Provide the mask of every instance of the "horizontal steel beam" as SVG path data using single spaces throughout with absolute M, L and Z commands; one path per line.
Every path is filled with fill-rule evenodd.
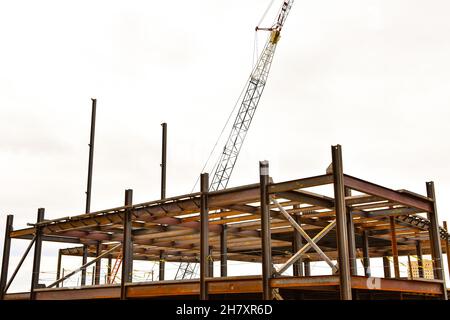
M 440 296 L 443 291 L 441 283 L 436 281 L 387 279 L 383 278 L 371 278 L 360 276 L 353 276 L 350 281 L 353 289 L 362 290 L 407 293 Z M 199 280 L 187 280 L 175 281 L 160 281 L 140 283 L 131 283 L 126 285 L 127 297 L 132 298 L 173 297 L 193 296 L 199 294 Z M 36 289 L 36 300 L 72 300 L 95 299 L 117 299 L 120 295 L 120 285 L 101 285 L 84 287 L 64 288 Z M 270 283 L 271 288 L 323 291 L 329 292 L 338 290 L 339 282 L 339 277 L 331 274 L 326 276 L 288 277 L 271 278 Z M 231 294 L 260 293 L 262 289 L 261 276 L 241 276 L 239 277 L 215 278 L 207 278 L 207 283 L 210 295 L 219 294 Z M 6 300 L 21 299 L 29 299 L 29 292 L 8 294 L 4 296 Z
M 411 194 L 403 192 L 396 191 L 367 181 L 344 174 L 344 185 L 354 190 L 368 194 L 381 197 L 381 198 L 393 201 L 407 206 L 416 208 L 422 210 L 426 212 L 431 212 L 433 207 L 432 205 L 432 201 L 421 197 L 415 196 Z

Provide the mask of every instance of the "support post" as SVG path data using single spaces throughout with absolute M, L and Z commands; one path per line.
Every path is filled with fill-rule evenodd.
M 89 151 L 88 174 L 87 184 L 86 199 L 86 205 L 85 212 L 88 213 L 90 212 L 91 199 L 92 179 L 93 165 L 94 149 L 95 133 L 96 111 L 96 99 L 91 98 L 92 104 L 91 127 L 90 136 Z
M 112 256 L 110 255 L 108 256 L 107 265 L 107 274 L 106 283 L 110 283 L 112 268 Z
M 263 300 L 273 300 L 273 294 L 269 282 L 272 275 L 271 239 L 270 222 L 270 203 L 268 190 L 269 178 L 269 165 L 268 161 L 260 161 L 259 165 L 260 173 L 260 196 L 261 218 L 261 224 L 262 268 L 262 272 Z
M 445 245 L 446 251 L 447 262 L 449 273 L 449 279 L 450 277 L 450 239 L 447 235 L 447 237 L 445 241 Z M 447 225 L 447 221 L 443 221 L 443 226 L 446 231 L 448 235 L 449 231 Z
M 83 245 L 82 259 L 82 265 L 84 265 L 87 263 L 88 253 L 88 245 L 84 244 L 86 245 Z M 85 286 L 86 284 L 86 268 L 85 268 L 81 270 L 81 286 Z M 58 278 L 59 280 L 59 277 Z
M 208 251 L 208 277 L 214 277 L 214 268 L 213 251 L 213 246 L 209 246 Z
M 408 264 L 409 272 L 409 276 L 412 281 L 413 277 L 414 279 L 412 266 L 411 259 L 411 258 L 409 254 L 407 256 Z
M 390 262 L 387 256 L 383 256 L 382 261 L 383 259 L 383 263 L 384 277 L 387 278 L 391 278 L 391 275 Z
M 160 281 L 165 280 L 165 255 L 163 250 L 160 250 L 159 261 L 159 279 Z
M 99 285 L 100 283 L 101 264 L 101 259 L 98 259 L 95 264 L 95 268 L 94 283 L 95 285 Z M 101 243 L 99 240 L 96 244 L 96 257 L 99 257 L 101 254 Z
M 440 229 L 438 220 L 438 216 L 436 200 L 434 182 L 426 182 L 427 196 L 432 199 L 433 203 L 433 208 L 432 212 L 428 212 L 428 218 L 430 222 L 430 229 L 429 227 L 430 237 L 431 251 L 433 262 L 435 279 L 436 278 L 443 281 L 443 292 L 444 290 L 443 299 L 447 301 L 447 291 L 445 281 L 444 269 L 443 266 L 442 251 L 440 235 Z
M 304 270 L 305 276 L 309 277 L 310 275 L 311 277 L 311 271 L 310 260 L 308 259 L 304 259 Z
M 166 122 L 161 124 L 162 128 L 162 150 L 161 171 L 161 199 L 165 199 L 166 197 L 166 170 L 167 150 L 167 126 Z
M 416 242 L 416 250 L 418 266 L 418 273 L 420 278 L 424 278 L 423 259 L 423 253 L 422 244 L 420 240 Z
M 336 229 L 337 239 L 338 257 L 340 281 L 340 296 L 342 300 L 352 300 L 350 265 L 349 262 L 348 236 L 345 201 L 344 184 L 344 178 L 341 145 L 331 146 L 332 152 L 333 180 L 336 217 Z
M 125 192 L 125 206 L 131 206 L 124 211 L 123 228 L 123 235 L 122 250 L 123 254 L 122 263 L 121 289 L 121 298 L 122 300 L 126 299 L 126 288 L 125 284 L 132 281 L 133 255 L 133 245 L 131 235 L 132 237 L 132 220 L 131 216 L 132 212 L 131 209 L 133 194 L 133 190 L 127 189 Z
M 363 256 L 364 272 L 366 277 L 370 277 L 371 275 L 370 261 L 369 248 L 369 241 L 368 232 L 369 231 L 365 230 L 363 232 L 362 238 L 363 236 Z
M 389 219 L 390 223 L 391 235 L 391 239 L 392 253 L 394 265 L 394 274 L 395 278 L 400 278 L 400 274 L 399 261 L 397 243 L 396 230 L 394 217 L 390 216 Z
M 355 234 L 354 229 L 354 225 L 352 215 L 352 210 L 351 206 L 346 206 L 347 220 L 348 242 L 349 256 L 350 272 L 352 276 L 357 274 L 356 251 Z M 346 197 L 350 197 L 351 195 L 351 189 L 345 186 L 344 191 Z
M 202 173 L 200 179 L 201 196 L 200 217 L 200 283 L 200 300 L 208 300 L 208 289 L 206 279 L 208 276 L 208 255 L 209 247 L 208 249 L 209 241 L 209 219 L 208 212 L 209 214 L 208 201 L 209 179 L 208 173 Z
M 36 295 L 35 290 L 38 286 L 40 271 L 40 267 L 42 247 L 42 227 L 35 225 L 36 234 L 34 252 L 33 264 L 32 271 L 32 277 L 31 281 L 30 298 L 32 300 L 36 300 Z M 45 208 L 40 208 L 39 207 L 37 217 L 37 223 L 44 221 Z
M 299 232 L 297 232 L 294 228 L 293 235 L 293 242 L 292 240 L 293 254 L 294 254 L 300 250 L 302 248 L 303 244 L 302 238 Z M 298 276 L 296 277 L 302 276 L 304 275 L 303 270 L 303 259 L 301 256 L 293 265 L 293 276 Z M 294 217 L 295 221 L 300 225 L 301 225 L 300 216 L 301 215 L 295 214 Z M 296 209 L 300 208 L 300 205 L 294 205 L 293 208 Z
M 60 249 L 59 248 L 58 253 L 57 267 L 56 274 L 56 280 L 57 280 L 61 277 L 61 273 L 62 257 L 62 250 Z M 55 286 L 58 288 L 60 287 L 59 283 Z
M 7 215 L 5 232 L 3 252 L 2 261 L 1 273 L 0 284 L 0 300 L 3 300 L 6 293 L 6 287 L 9 265 L 10 252 L 11 244 L 11 239 L 10 234 L 13 230 L 13 215 Z
M 220 276 L 223 277 L 227 277 L 227 226 L 226 224 L 222 224 L 222 229 L 220 233 Z

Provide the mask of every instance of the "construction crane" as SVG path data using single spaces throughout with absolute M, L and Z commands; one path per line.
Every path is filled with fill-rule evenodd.
M 242 146 L 266 84 L 276 47 L 280 37 L 280 33 L 292 6 L 293 0 L 289 1 L 284 1 L 280 10 L 277 18 L 272 27 L 266 28 L 255 27 L 256 31 L 261 30 L 270 31 L 266 44 L 249 78 L 243 98 L 234 123 L 215 170 L 209 190 L 214 191 L 226 188 L 228 184 Z
M 245 92 L 232 128 L 215 169 L 209 189 L 211 191 L 225 189 L 227 186 L 236 163 L 239 154 L 255 113 L 265 86 L 278 42 L 280 38 L 280 34 L 294 1 L 289 0 L 283 2 L 276 19 L 271 27 L 263 28 L 257 26 L 255 30 L 269 31 L 270 32 L 263 50 L 259 57 L 255 66 L 252 71 L 248 81 L 245 86 Z M 192 277 L 194 273 L 195 269 L 190 263 L 182 263 L 179 266 L 175 279 L 185 279 L 187 276 Z

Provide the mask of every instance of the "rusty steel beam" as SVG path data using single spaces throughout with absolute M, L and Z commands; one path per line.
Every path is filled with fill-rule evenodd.
M 99 285 L 100 283 L 101 262 L 101 259 L 98 259 L 95 264 L 94 285 Z M 97 257 L 101 255 L 101 242 L 97 242 L 96 247 L 96 255 Z
M 161 124 L 162 128 L 162 149 L 161 170 L 161 199 L 165 199 L 166 197 L 166 178 L 167 158 L 167 126 L 166 122 Z
M 333 180 L 336 217 L 336 232 L 338 253 L 338 257 L 340 284 L 340 296 L 342 300 L 352 300 L 351 279 L 351 274 L 349 260 L 348 235 L 347 224 L 346 220 L 347 216 L 345 204 L 345 194 L 344 190 L 345 184 L 344 178 L 341 145 L 331 146 L 332 156 Z
M 362 236 L 363 244 L 362 242 L 363 256 L 364 274 L 366 277 L 370 277 L 371 275 L 370 259 L 369 250 L 369 240 L 368 231 L 366 230 L 364 230 Z
M 369 282 L 366 277 L 355 276 L 351 277 L 352 288 L 362 290 L 391 292 L 416 294 L 436 296 L 442 295 L 442 287 L 440 282 L 413 280 L 403 280 L 376 278 Z M 199 291 L 198 280 L 185 280 L 174 282 L 157 282 L 135 283 L 127 286 L 127 296 L 131 298 L 148 298 L 167 297 L 180 298 L 198 295 Z M 117 299 L 120 295 L 120 286 L 103 286 L 76 288 L 44 289 L 38 289 L 37 294 L 37 300 L 73 300 L 96 299 Z M 210 294 L 233 294 L 260 293 L 262 289 L 262 279 L 257 276 L 242 276 L 240 277 L 216 278 L 208 281 Z M 339 284 L 339 276 L 327 276 L 301 277 L 283 277 L 271 279 L 271 287 L 276 288 L 313 290 L 332 293 Z M 5 299 L 27 299 L 27 293 L 8 294 Z
M 88 213 L 90 212 L 91 199 L 92 181 L 93 164 L 94 150 L 95 134 L 96 112 L 96 99 L 92 99 L 92 105 L 91 126 L 90 137 L 89 150 L 88 173 L 87 183 L 86 200 L 86 205 L 85 212 Z
M 88 245 L 83 245 L 82 258 L 82 265 L 84 265 L 87 263 L 88 253 Z M 87 285 L 86 284 L 86 268 L 85 268 L 81 270 L 81 286 Z M 59 280 L 59 277 L 58 278 Z
M 209 246 L 208 249 L 208 277 L 214 278 L 214 267 L 213 250 L 213 246 Z
M 107 272 L 106 279 L 105 283 L 110 284 L 110 281 L 112 273 L 112 254 L 108 255 L 107 264 Z
M 276 197 L 279 197 L 302 203 L 305 203 L 325 208 L 333 208 L 334 204 L 334 200 L 328 197 L 304 191 L 287 191 L 283 192 L 276 193 Z
M 304 273 L 305 277 L 307 277 L 311 276 L 311 260 L 307 258 L 305 259 L 304 260 Z
M 397 240 L 395 222 L 394 216 L 389 218 L 391 234 L 391 239 L 392 253 L 394 265 L 394 270 L 395 278 L 400 278 L 399 259 L 398 255 Z
M 387 278 L 391 278 L 391 274 L 390 263 L 389 258 L 387 256 L 383 256 L 382 258 L 383 264 L 384 277 Z
M 447 233 L 447 238 L 445 239 L 445 243 L 447 262 L 448 267 L 449 271 L 449 278 L 450 276 L 450 238 L 448 235 L 449 230 L 448 229 L 447 225 L 447 221 L 443 221 L 443 226 L 445 230 Z
M 8 292 L 7 291 L 15 278 L 23 263 L 28 255 L 29 251 L 30 251 L 34 244 L 36 239 L 36 235 L 35 235 L 30 242 L 26 250 L 25 251 L 16 267 L 16 268 L 12 274 L 12 275 L 5 287 L 4 292 Z
M 260 185 L 260 196 L 261 218 L 261 237 L 262 259 L 262 288 L 263 294 L 262 296 L 263 300 L 272 300 L 273 298 L 272 290 L 270 287 L 270 279 L 272 276 L 272 257 L 271 246 L 270 223 L 270 202 L 268 189 L 269 183 L 269 165 L 268 161 L 259 161 Z
M 160 250 L 159 259 L 159 279 L 160 281 L 165 280 L 165 254 L 163 250 Z
M 347 230 L 348 236 L 347 235 L 348 240 L 349 258 L 350 272 L 352 276 L 357 274 L 356 251 L 355 229 L 354 227 L 352 207 L 350 205 L 346 205 Z M 351 189 L 347 187 L 344 188 L 345 197 L 351 197 Z
M 3 250 L 2 263 L 0 281 L 0 300 L 3 300 L 4 296 L 6 292 L 6 287 L 9 265 L 10 252 L 11 244 L 11 239 L 10 234 L 13 229 L 13 215 L 7 215 L 5 231 L 4 243 Z
M 423 261 L 423 252 L 422 243 L 419 239 L 417 242 L 416 240 L 416 251 L 418 267 L 418 273 L 420 278 L 424 278 Z
M 332 183 L 333 179 L 331 174 L 325 174 L 327 175 L 322 175 L 311 177 L 289 181 L 278 183 L 274 183 L 269 186 L 268 189 L 269 194 L 299 189 L 323 185 Z
M 443 265 L 442 250 L 440 236 L 440 229 L 438 221 L 438 214 L 436 200 L 435 190 L 434 186 L 434 182 L 431 181 L 426 183 L 427 196 L 432 200 L 432 210 L 428 212 L 428 219 L 430 222 L 430 237 L 431 251 L 433 262 L 435 278 L 436 278 L 442 281 L 444 292 L 443 299 L 447 301 L 447 291 L 445 281 L 444 269 Z
M 47 286 L 47 289 L 51 288 L 59 284 L 60 283 L 62 284 L 64 280 L 65 280 L 84 269 L 93 264 L 99 259 L 109 254 L 121 246 L 121 244 L 119 244 L 115 246 L 104 252 L 99 256 L 83 265 L 75 270 L 67 274 L 64 273 L 64 269 L 61 270 L 63 270 L 62 274 L 62 278 L 59 279 Z M 56 290 L 60 290 L 64 288 L 60 288 Z M 82 287 L 85 288 L 87 287 Z
M 200 300 L 208 300 L 208 289 L 206 279 L 209 276 L 208 271 L 208 260 L 209 250 L 208 246 L 209 242 L 208 226 L 209 220 L 208 192 L 209 188 L 209 177 L 208 173 L 202 173 L 200 177 L 201 200 L 200 209 L 200 225 L 201 223 L 200 236 L 201 243 L 200 246 Z
M 121 290 L 120 299 L 123 300 L 127 298 L 126 293 L 126 284 L 132 281 L 133 259 L 133 244 L 131 236 L 132 232 L 132 206 L 133 190 L 128 188 L 125 192 L 125 204 L 128 208 L 124 213 L 123 225 L 123 229 L 122 254 L 123 254 L 122 263 Z
M 302 238 L 300 234 L 294 230 L 293 232 L 293 236 L 292 247 L 293 254 L 297 252 L 303 247 L 303 243 Z M 293 265 L 293 276 L 302 276 L 304 275 L 303 268 L 303 259 L 301 256 Z M 300 219 L 300 217 L 297 213 L 294 217 L 294 218 L 297 224 L 301 225 Z M 295 205 L 294 204 L 293 209 L 300 208 L 300 205 Z
M 40 266 L 41 262 L 42 242 L 42 228 L 37 226 L 36 231 L 36 235 L 34 246 L 34 253 L 32 271 L 30 297 L 31 300 L 35 300 L 36 297 L 35 290 L 39 285 Z M 37 217 L 37 223 L 38 223 L 44 220 L 45 209 L 39 207 Z
M 227 275 L 227 267 L 228 263 L 227 261 L 228 259 L 227 255 L 228 255 L 227 245 L 228 233 L 228 227 L 225 223 L 223 226 L 222 224 L 222 230 L 220 234 L 220 276 L 222 277 L 226 277 Z
M 58 252 L 57 268 L 56 273 L 56 279 L 54 280 L 58 280 L 61 276 L 62 260 L 62 249 L 59 249 Z M 58 288 L 59 288 L 60 284 L 59 283 L 55 286 Z
M 384 199 L 396 202 L 407 206 L 412 207 L 428 212 L 432 211 L 433 207 L 432 201 L 428 199 L 421 197 L 415 196 L 411 194 L 403 192 L 399 192 L 361 179 L 344 174 L 344 185 L 352 189 L 371 195 L 378 196 Z

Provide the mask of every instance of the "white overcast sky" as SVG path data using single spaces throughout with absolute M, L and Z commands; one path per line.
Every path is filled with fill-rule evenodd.
M 2 241 L 6 214 L 14 214 L 16 228 L 35 220 L 38 207 L 46 207 L 46 219 L 79 214 L 84 211 L 91 104 L 90 97 L 98 98 L 96 142 L 94 167 L 92 211 L 122 205 L 125 188 L 133 188 L 135 203 L 159 198 L 161 123 L 167 121 L 169 133 L 168 176 L 168 196 L 183 194 L 190 191 L 251 69 L 255 28 L 270 0 L 158 1 L 0 1 L 0 215 Z M 345 173 L 396 189 L 404 188 L 425 195 L 425 181 L 435 180 L 440 221 L 450 219 L 449 127 L 450 109 L 450 1 L 444 0 L 296 0 L 283 30 L 267 85 L 229 186 L 258 181 L 258 160 L 270 160 L 271 175 L 278 181 L 323 174 L 331 160 L 330 145 L 342 144 Z M 54 269 L 56 247 L 46 246 L 43 269 Z M 28 243 L 16 239 L 13 243 L 14 262 Z M 263 44 L 266 34 L 258 35 L 258 44 Z M 274 3 L 276 10 L 282 1 Z

